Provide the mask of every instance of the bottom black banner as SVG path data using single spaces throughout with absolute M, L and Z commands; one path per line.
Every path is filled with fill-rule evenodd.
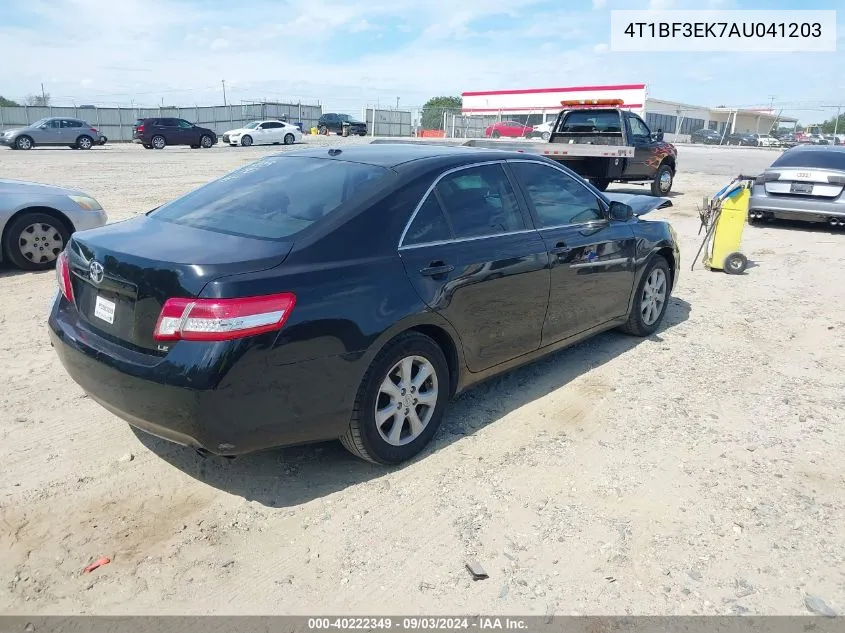
M 591 616 L 490 616 L 220 616 L 98 616 L 36 617 L 12 616 L 0 617 L 0 633 L 277 633 L 344 631 L 369 631 L 376 632 L 399 631 L 511 631 L 559 633 L 800 633 L 845 633 L 845 617 L 753 616 L 667 616 L 613 617 Z

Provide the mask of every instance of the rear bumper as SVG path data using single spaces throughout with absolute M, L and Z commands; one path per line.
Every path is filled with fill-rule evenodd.
M 776 218 L 824 222 L 831 217 L 841 218 L 845 219 L 845 206 L 844 193 L 835 199 L 828 199 L 792 196 L 773 196 L 766 193 L 763 185 L 753 185 L 748 211 L 763 212 Z
M 208 344 L 183 342 L 175 346 L 163 357 L 137 352 L 103 338 L 89 328 L 70 304 L 58 296 L 49 315 L 48 328 L 51 342 L 68 374 L 94 401 L 135 427 L 166 440 L 221 455 L 238 455 L 276 446 L 298 444 L 335 439 L 343 434 L 348 426 L 357 388 L 352 377 L 358 375 L 357 359 L 338 356 L 287 364 L 273 364 L 272 350 L 250 347 L 249 342 Z

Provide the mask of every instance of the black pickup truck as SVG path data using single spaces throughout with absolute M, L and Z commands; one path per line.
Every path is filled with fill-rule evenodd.
M 652 195 L 664 196 L 671 191 L 676 169 L 677 153 L 675 146 L 663 140 L 662 129 L 652 133 L 646 123 L 637 115 L 619 107 L 574 107 L 570 102 L 561 102 L 567 108 L 559 114 L 548 141 L 542 143 L 518 141 L 470 140 L 462 144 L 469 146 L 506 149 L 540 154 L 562 163 L 591 182 L 597 189 L 605 190 L 611 182 L 649 183 Z
M 671 189 L 676 168 L 677 150 L 673 145 L 663 140 L 663 130 L 652 133 L 647 124 L 637 115 L 619 108 L 585 108 L 566 111 L 560 114 L 550 137 L 548 143 L 570 151 L 559 159 L 555 155 L 555 147 L 545 148 L 551 151 L 550 158 L 559 160 L 589 180 L 600 190 L 604 190 L 612 181 L 631 182 L 650 182 L 652 195 L 665 196 Z M 605 155 L 594 156 L 590 146 L 595 149 L 624 148 L 629 150 L 612 158 Z

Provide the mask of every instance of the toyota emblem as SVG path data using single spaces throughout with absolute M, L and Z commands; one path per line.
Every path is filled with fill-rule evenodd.
M 93 282 L 98 284 L 103 281 L 104 275 L 104 268 L 102 264 L 96 261 L 92 261 L 89 266 L 89 274 L 90 278 Z

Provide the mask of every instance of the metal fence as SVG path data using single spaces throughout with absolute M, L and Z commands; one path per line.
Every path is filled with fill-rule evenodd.
M 213 130 L 218 134 L 256 120 L 282 118 L 293 123 L 301 122 L 304 131 L 315 126 L 322 113 L 322 107 L 297 103 L 256 103 L 239 105 L 213 106 L 144 108 L 100 107 L 0 107 L 0 130 L 24 126 L 46 117 L 65 117 L 81 119 L 95 127 L 112 142 L 131 141 L 132 127 L 137 118 L 160 117 L 181 118 Z
M 445 128 L 446 136 L 450 138 L 484 138 L 484 133 L 486 128 L 501 119 L 497 116 L 470 116 L 451 113 L 446 113 L 445 118 Z
M 363 113 L 370 135 L 375 136 L 400 137 L 408 137 L 413 136 L 414 130 L 412 112 L 392 109 L 391 110 L 379 109 L 375 107 L 365 107 Z

